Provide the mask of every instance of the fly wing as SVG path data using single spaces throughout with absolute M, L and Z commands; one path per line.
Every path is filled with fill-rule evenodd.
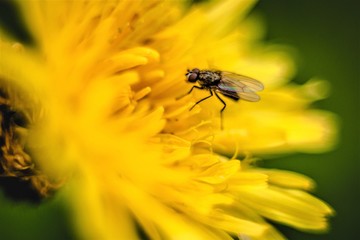
M 222 72 L 222 78 L 218 86 L 220 92 L 224 95 L 232 98 L 236 100 L 241 99 L 249 101 L 259 101 L 260 97 L 254 92 L 263 90 L 264 86 L 260 81 L 241 75 L 229 72 Z
M 254 92 L 258 91 L 262 91 L 264 88 L 263 84 L 259 81 L 255 79 L 242 75 L 230 72 L 222 72 L 222 81 L 225 77 L 225 80 L 235 85 L 238 85 L 240 82 L 240 86 L 242 87 L 245 85 L 247 89 L 248 89 Z

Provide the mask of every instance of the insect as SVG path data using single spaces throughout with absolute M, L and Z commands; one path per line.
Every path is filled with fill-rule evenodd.
M 198 104 L 203 101 L 215 95 L 222 103 L 224 107 L 220 110 L 221 124 L 221 129 L 223 129 L 222 116 L 223 112 L 226 107 L 226 102 L 217 94 L 219 93 L 226 97 L 237 101 L 241 99 L 246 101 L 255 102 L 260 100 L 260 98 L 255 92 L 263 90 L 264 88 L 263 84 L 259 81 L 249 77 L 230 72 L 215 70 L 202 70 L 195 68 L 191 70 L 188 69 L 185 75 L 187 78 L 187 82 L 194 83 L 198 82 L 199 86 L 195 85 L 191 88 L 189 92 L 182 96 L 177 99 L 179 99 L 186 95 L 190 94 L 195 88 L 209 91 L 210 95 L 196 102 L 190 109 L 190 111 Z

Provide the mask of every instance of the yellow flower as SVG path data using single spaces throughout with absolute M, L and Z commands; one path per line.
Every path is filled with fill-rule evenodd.
M 249 154 L 272 153 L 299 151 L 322 151 L 330 148 L 334 141 L 334 123 L 332 114 L 323 111 L 307 109 L 309 104 L 322 96 L 323 82 L 314 81 L 302 86 L 286 84 L 294 71 L 291 61 L 284 51 L 262 45 L 257 41 L 261 36 L 261 27 L 255 19 L 245 20 L 244 16 L 255 2 L 251 0 L 231 0 L 212 2 L 187 8 L 185 2 L 148 0 L 140 1 L 83 1 L 79 0 L 57 1 L 17 1 L 18 5 L 35 41 L 35 46 L 21 49 L 17 43 L 11 47 L 11 39 L 2 34 L 0 66 L 0 77 L 28 94 L 26 102 L 33 105 L 31 109 L 20 107 L 15 109 L 27 113 L 29 124 L 26 136 L 27 146 L 36 165 L 36 169 L 52 180 L 65 181 L 64 191 L 74 210 L 74 218 L 83 239 L 139 239 L 136 224 L 140 225 L 151 239 L 231 239 L 233 235 L 254 239 L 285 239 L 264 219 L 268 219 L 306 231 L 322 231 L 327 229 L 327 216 L 334 213 L 329 206 L 306 192 L 315 186 L 312 180 L 300 174 L 285 171 L 256 168 Z M 177 101 L 176 98 L 190 89 L 184 80 L 187 68 L 213 68 L 235 72 L 261 80 L 265 86 L 260 103 L 226 101 L 228 106 L 224 113 L 224 130 L 220 129 L 219 111 L 223 105 L 212 97 L 189 111 L 190 107 L 207 92 L 198 91 Z M 237 159 L 239 154 L 246 155 L 245 159 Z M 42 184 L 34 184 L 43 192 Z

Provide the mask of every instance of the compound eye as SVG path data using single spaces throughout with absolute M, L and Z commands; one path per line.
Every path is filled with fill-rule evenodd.
M 196 82 L 197 80 L 198 74 L 193 72 L 189 74 L 188 73 L 187 80 L 190 82 Z
M 198 73 L 196 74 L 200 73 L 200 70 L 198 68 L 194 68 L 191 72 L 194 73 Z

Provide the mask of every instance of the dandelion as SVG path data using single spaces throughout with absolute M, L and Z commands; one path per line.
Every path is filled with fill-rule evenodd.
M 18 1 L 22 15 L 35 41 L 35 46 L 22 46 L 3 33 L 1 41 L 0 75 L 3 88 L 7 90 L 6 107 L 22 114 L 27 123 L 24 132 L 5 146 L 19 146 L 24 160 L 16 169 L 8 167 L 6 173 L 32 180 L 34 186 L 44 195 L 61 186 L 74 210 L 74 217 L 80 236 L 85 239 L 140 239 L 137 225 L 152 239 L 232 239 L 232 235 L 245 239 L 285 239 L 280 233 L 268 223 L 268 219 L 305 231 L 324 231 L 328 228 L 327 217 L 334 212 L 327 204 L 306 192 L 314 188 L 314 181 L 300 174 L 281 170 L 263 169 L 255 166 L 255 156 L 265 153 L 280 153 L 298 151 L 325 151 L 333 145 L 335 128 L 332 114 L 322 111 L 309 109 L 309 104 L 321 97 L 322 81 L 315 81 L 302 86 L 286 84 L 294 69 L 286 52 L 262 46 L 258 41 L 261 36 L 261 27 L 255 19 L 244 19 L 254 2 L 250 0 L 231 0 L 211 2 L 188 7 L 185 1 L 83 1 L 79 0 L 57 1 L 45 0 L 41 1 Z M 215 99 L 208 99 L 189 112 L 190 107 L 206 93 L 200 91 L 178 100 L 190 87 L 185 81 L 186 68 L 210 69 L 214 66 L 218 69 L 235 72 L 261 80 L 265 86 L 260 103 L 226 101 L 228 106 L 224 115 L 224 129 L 220 130 L 219 102 Z M 5 159 L 1 165 L 14 166 L 15 162 Z M 8 131 L 20 127 L 14 120 Z M 30 172 L 28 177 L 21 175 L 26 171 Z

